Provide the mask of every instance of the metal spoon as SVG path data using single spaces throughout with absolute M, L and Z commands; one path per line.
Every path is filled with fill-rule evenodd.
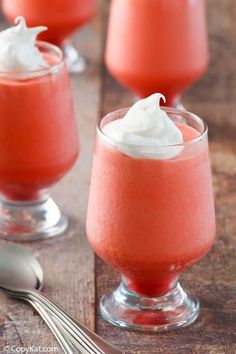
M 25 248 L 12 244 L 0 244 L 0 283 L 3 287 L 16 288 L 34 288 L 40 290 L 42 286 L 43 278 L 43 274 L 42 269 L 37 260 L 28 253 Z M 75 354 L 74 345 L 70 341 L 67 334 L 63 331 L 63 327 L 54 321 L 43 307 L 38 303 L 25 297 L 24 300 L 31 304 L 43 319 L 53 333 L 65 354 Z M 34 270 L 35 274 L 31 271 Z
M 59 307 L 45 296 L 38 291 L 42 288 L 43 278 L 43 274 L 41 266 L 38 262 L 27 250 L 20 246 L 13 244 L 2 244 L 0 247 L 0 289 L 1 289 L 10 295 L 32 303 L 32 301 L 38 305 L 38 309 L 42 308 L 53 316 L 64 328 L 70 340 L 72 340 L 73 344 L 79 344 L 79 348 L 84 348 L 85 352 L 93 354 L 118 354 L 123 352 L 114 347 L 66 313 Z M 59 344 L 63 344 L 61 340 Z M 63 348 L 65 353 L 67 353 Z
M 4 286 L 12 288 L 31 287 L 38 289 L 40 289 L 42 285 L 43 277 L 43 273 L 41 268 L 35 258 L 30 258 L 30 263 L 28 263 L 28 257 L 29 253 L 23 248 L 12 244 L 2 244 L 0 247 L 0 283 Z M 43 307 L 33 301 L 29 299 L 26 299 L 35 309 L 40 315 L 51 330 L 58 342 L 62 348 L 65 354 L 73 354 L 70 344 L 66 336 L 63 335 L 56 325 L 53 320 L 48 314 Z M 31 268 L 35 269 L 37 276 L 32 273 Z

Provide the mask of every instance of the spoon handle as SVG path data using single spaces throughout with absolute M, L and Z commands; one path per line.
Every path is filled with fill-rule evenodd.
M 60 338 L 63 337 L 62 332 L 64 335 L 63 342 L 67 342 L 66 347 L 70 346 L 69 351 L 70 349 L 69 354 L 86 354 L 89 352 L 82 346 L 81 341 L 79 342 L 70 334 L 57 318 L 53 316 L 51 317 L 48 313 L 46 307 L 40 301 L 35 299 L 34 301 L 29 299 L 29 298 L 24 296 L 21 299 L 28 302 L 29 303 L 34 307 L 50 328 L 60 344 L 61 344 L 61 343 Z M 54 327 L 55 329 L 55 326 L 59 335 L 55 334 Z M 67 354 L 67 353 L 64 348 L 63 345 L 61 345 L 63 350 Z
M 71 348 L 70 344 L 69 344 L 67 339 L 60 331 L 50 316 L 45 309 L 36 302 L 29 299 L 25 298 L 30 304 L 39 314 L 48 326 L 54 335 L 61 347 L 65 354 L 74 354 L 74 352 Z
M 78 345 L 83 348 L 83 353 L 96 354 L 122 354 L 122 351 L 114 347 L 93 332 L 91 331 L 64 311 L 62 309 L 40 292 L 32 290 L 13 290 L 1 287 L 2 290 L 12 296 L 17 298 L 31 300 L 38 303 L 40 305 L 56 319 L 64 328 L 70 338 L 70 342 L 77 344 L 76 346 L 78 349 Z
M 63 338 L 63 343 L 66 342 L 66 348 L 62 348 L 66 354 L 68 353 L 64 350 L 69 347 L 69 353 L 76 354 L 76 353 L 81 354 L 87 354 L 87 351 L 77 342 L 73 336 L 71 336 L 56 318 L 50 316 L 43 306 L 38 302 L 30 300 L 31 299 L 24 298 L 24 300 L 26 300 L 31 304 L 44 320 L 48 326 L 52 331 L 59 343 L 61 345 L 60 340 L 62 336 Z
M 99 336 L 87 328 L 78 321 L 72 317 L 64 311 L 52 301 L 47 298 L 46 296 L 39 292 L 35 291 L 29 291 L 28 296 L 33 300 L 37 300 L 55 317 L 60 321 L 61 325 L 65 327 L 65 328 L 78 342 L 82 342 L 83 346 L 87 351 L 88 353 L 93 354 L 122 354 L 122 351 L 114 347 L 104 340 Z

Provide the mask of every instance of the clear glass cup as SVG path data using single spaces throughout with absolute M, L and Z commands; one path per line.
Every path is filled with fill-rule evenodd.
M 70 73 L 82 73 L 86 68 L 86 60 L 82 57 L 71 43 L 69 39 L 76 30 L 80 28 L 92 18 L 96 10 L 96 0 L 55 0 L 51 1 L 45 0 L 35 0 L 31 1 L 25 0 L 2 0 L 2 10 L 6 17 L 12 23 L 17 15 L 25 16 L 28 26 L 46 25 L 49 29 L 38 37 L 43 40 L 54 44 L 58 46 L 63 50 Z
M 204 0 L 150 0 L 146 1 L 140 0 L 112 0 L 111 4 L 105 56 L 107 66 L 111 74 L 122 84 L 134 93 L 137 98 L 144 98 L 156 92 L 162 92 L 167 99 L 166 106 L 179 107 L 179 103 L 182 93 L 203 75 L 207 68 L 209 60 L 207 30 L 206 25 Z
M 205 255 L 211 247 L 215 236 L 215 219 L 211 172 L 208 150 L 207 126 L 199 117 L 187 111 L 168 108 L 163 108 L 169 116 L 181 129 L 185 138 L 185 143 L 176 145 L 157 147 L 142 147 L 142 154 L 147 157 L 140 158 L 127 156 L 126 151 L 140 152 L 140 146 L 117 143 L 103 132 L 102 128 L 109 122 L 123 117 L 128 109 L 123 109 L 109 114 L 98 123 L 90 190 L 87 220 L 87 238 L 94 252 L 107 263 L 121 273 L 122 281 L 119 287 L 103 296 L 100 303 L 102 316 L 109 322 L 119 327 L 154 332 L 185 326 L 193 322 L 199 314 L 199 301 L 195 296 L 191 296 L 179 285 L 179 275 Z M 169 158 L 160 159 L 162 155 Z
M 55 236 L 64 232 L 68 224 L 67 218 L 61 212 L 57 205 L 48 195 L 48 188 L 59 181 L 73 166 L 78 156 L 79 149 L 76 122 L 73 107 L 70 84 L 65 62 L 61 50 L 55 46 L 48 43 L 38 41 L 37 45 L 43 56 L 50 64 L 49 68 L 31 71 L 7 72 L 0 72 L 0 196 L 0 237 L 7 240 L 24 241 L 36 240 Z

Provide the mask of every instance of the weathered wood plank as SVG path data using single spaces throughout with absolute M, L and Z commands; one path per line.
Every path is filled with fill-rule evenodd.
M 236 96 L 235 92 L 236 82 L 235 66 L 236 48 L 236 30 L 235 26 L 236 10 L 236 1 L 232 0 L 206 0 L 208 19 L 210 54 L 210 65 L 207 74 L 184 95 L 184 103 L 186 107 L 192 109 L 198 114 L 206 119 L 208 123 L 212 123 L 221 126 L 225 126 L 225 124 L 236 127 L 235 113 L 236 107 Z
M 71 172 L 59 183 L 53 189 L 52 194 L 65 212 L 70 218 L 70 227 L 67 233 L 58 239 L 24 245 L 38 257 L 44 269 L 45 281 L 44 291 L 66 310 L 93 330 L 95 317 L 94 310 L 95 297 L 94 284 L 94 257 L 87 243 L 85 235 L 85 222 L 90 175 L 91 162 L 95 128 L 95 122 L 98 118 L 100 105 L 101 77 L 100 73 L 102 53 L 102 42 L 101 1 L 99 7 L 97 16 L 90 25 L 86 26 L 75 38 L 75 43 L 81 52 L 85 54 L 88 60 L 88 70 L 83 75 L 72 78 L 72 84 L 76 113 L 80 135 L 81 147 L 81 152 L 79 160 Z M 0 353 L 2 353 L 4 345 L 26 347 L 31 345 L 44 347 L 58 347 L 57 343 L 43 322 L 29 306 L 4 298 L 1 294 L 0 307 Z

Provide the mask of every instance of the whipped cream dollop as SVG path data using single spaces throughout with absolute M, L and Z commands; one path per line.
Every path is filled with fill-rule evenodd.
M 16 26 L 12 27 L 0 32 L 0 71 L 29 71 L 41 69 L 49 67 L 48 63 L 44 60 L 42 55 L 38 49 L 35 44 L 37 35 L 43 31 L 47 30 L 47 27 L 41 26 L 29 28 L 26 26 L 26 22 L 23 16 L 18 16 L 15 20 Z
M 183 147 L 179 146 L 170 146 L 183 143 L 184 141 L 182 132 L 170 118 L 165 111 L 161 109 L 160 104 L 161 99 L 165 101 L 165 97 L 161 93 L 157 93 L 135 103 L 123 118 L 115 120 L 105 125 L 102 129 L 106 136 L 112 139 L 117 149 L 129 156 L 136 158 L 163 159 L 169 159 L 174 157 L 180 153 Z

